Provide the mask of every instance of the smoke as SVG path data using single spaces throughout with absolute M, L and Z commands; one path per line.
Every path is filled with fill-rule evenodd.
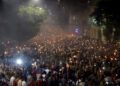
M 75 25 L 70 24 L 70 17 L 74 15 L 74 14 L 78 14 L 76 15 L 79 16 L 78 21 L 84 23 L 86 23 L 86 21 L 88 14 L 87 15 L 88 11 L 86 9 L 85 4 L 81 6 L 79 12 L 70 13 L 71 8 L 65 9 L 64 6 L 58 3 L 57 0 L 41 0 L 41 2 L 36 4 L 38 5 L 36 6 L 42 6 L 43 9 L 46 10 L 47 14 L 47 19 L 38 27 L 40 28 L 30 28 L 33 26 L 30 23 L 26 22 L 25 21 L 26 17 L 23 18 L 23 20 L 19 19 L 17 11 L 19 6 L 22 5 L 27 5 L 27 2 L 28 4 L 30 0 L 1 0 L 0 3 L 0 39 L 2 40 L 6 40 L 10 39 L 13 40 L 24 41 L 37 37 L 42 33 L 49 33 L 47 36 L 53 34 L 67 33 L 72 30 L 69 29 L 74 29 L 75 26 Z M 71 25 L 74 26 L 73 28 L 70 28 Z M 79 7 L 79 5 L 77 10 L 78 12 Z M 45 37 L 46 34 L 44 34 Z M 84 8 L 85 6 L 85 10 Z
M 11 40 L 24 41 L 29 39 L 35 36 L 39 30 L 40 29 L 34 28 L 30 28 L 33 26 L 28 22 L 27 22 L 25 17 L 21 19 L 19 18 L 18 13 L 18 7 L 21 5 L 26 5 L 25 2 L 25 0 L 24 1 L 24 2 L 23 4 L 23 0 L 2 0 L 0 6 L 1 4 L 0 8 L 1 12 L 0 10 L 0 39 L 2 40 L 6 40 L 10 39 Z

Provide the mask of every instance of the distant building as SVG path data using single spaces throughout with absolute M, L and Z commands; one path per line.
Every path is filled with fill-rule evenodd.
M 88 37 L 101 40 L 104 41 L 105 41 L 105 36 L 103 35 L 104 31 L 104 28 L 98 27 L 97 25 L 97 21 L 93 18 L 95 17 L 89 17 L 88 20 L 89 25 L 87 33 L 88 35 Z M 101 0 L 88 0 L 89 12 L 90 15 L 95 9 L 96 7 L 96 4 L 99 3 L 97 2 Z

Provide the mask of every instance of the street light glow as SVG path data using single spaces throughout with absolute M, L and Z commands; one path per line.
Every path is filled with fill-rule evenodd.
M 42 8 L 38 8 L 41 10 L 42 10 Z
M 23 63 L 21 59 L 17 59 L 16 63 L 20 65 Z
M 33 1 L 38 2 L 40 0 L 35 0 Z

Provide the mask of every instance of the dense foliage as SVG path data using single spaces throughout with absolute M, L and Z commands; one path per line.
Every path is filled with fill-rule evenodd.
M 28 1 L 28 0 L 27 1 L 21 0 L 10 0 L 12 1 L 6 0 L 0 0 L 0 39 L 13 39 L 21 41 L 21 40 L 24 41 L 22 40 L 27 40 L 33 37 L 38 33 L 40 29 L 40 25 L 46 17 L 46 13 L 44 9 L 41 8 L 41 5 L 39 5 L 39 6 L 33 3 L 32 6 Z
M 45 11 L 43 10 L 41 10 L 43 9 L 39 7 L 27 6 L 21 6 L 20 5 L 18 14 L 21 18 L 25 18 L 29 21 L 33 23 L 41 23 L 46 17 Z
M 97 25 L 101 27 L 104 26 L 106 27 L 104 31 L 104 34 L 108 40 L 109 39 L 112 37 L 115 39 L 113 40 L 119 40 L 120 36 L 119 32 L 120 34 L 120 14 L 119 9 L 120 5 L 119 4 L 119 0 L 114 0 L 116 1 L 112 0 L 101 0 L 98 4 L 95 10 L 92 14 L 96 20 L 97 21 Z

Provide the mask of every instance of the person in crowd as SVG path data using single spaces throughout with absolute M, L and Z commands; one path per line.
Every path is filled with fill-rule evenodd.
M 108 86 L 110 85 L 115 86 L 119 85 L 120 81 L 120 76 L 119 72 L 120 68 L 120 49 L 118 44 L 107 41 L 109 42 L 104 43 L 98 40 L 94 39 L 90 39 L 86 37 L 77 37 L 73 35 L 69 35 L 71 36 L 60 36 L 57 38 L 53 40 L 47 39 L 42 40 L 38 42 L 37 41 L 29 43 L 18 45 L 16 43 L 8 42 L 10 43 L 0 42 L 0 43 L 4 48 L 1 50 L 5 50 L 3 54 L 0 53 L 0 72 L 2 72 L 2 74 L 0 74 L 0 86 L 2 86 L 1 84 L 5 83 L 10 85 L 8 86 L 17 86 L 19 82 L 19 86 L 105 86 L 103 85 Z M 17 50 L 17 55 L 25 54 L 24 55 L 24 59 L 26 60 L 26 64 L 24 60 L 23 65 L 14 64 L 12 57 L 14 57 L 13 52 L 14 54 Z M 25 76 L 25 79 L 23 79 L 23 76 Z
M 21 76 L 18 81 L 17 86 L 22 86 L 22 81 Z
M 13 86 L 15 78 L 14 74 L 13 73 L 10 79 L 10 86 Z

